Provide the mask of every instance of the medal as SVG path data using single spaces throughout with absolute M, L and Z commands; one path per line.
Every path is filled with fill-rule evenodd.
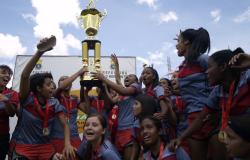
M 218 135 L 218 137 L 219 141 L 224 142 L 225 142 L 228 137 L 227 133 L 224 131 L 220 131 Z
M 45 128 L 43 128 L 43 134 L 44 136 L 48 136 L 50 133 L 49 128 L 47 127 Z
M 48 136 L 50 133 L 48 126 L 49 113 L 49 109 L 48 100 L 46 100 L 45 110 L 45 114 L 44 111 L 41 110 L 41 106 L 39 105 L 38 100 L 36 96 L 34 96 L 34 104 L 39 114 L 42 118 L 43 120 L 43 129 L 42 131 L 44 136 Z

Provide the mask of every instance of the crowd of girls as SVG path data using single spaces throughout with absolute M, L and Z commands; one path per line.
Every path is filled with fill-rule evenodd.
M 81 86 L 79 98 L 70 94 L 72 82 L 89 71 L 85 67 L 81 68 L 75 73 L 70 76 L 62 74 L 56 86 L 51 73 L 37 73 L 30 75 L 40 57 L 46 52 L 51 51 L 56 44 L 56 38 L 52 36 L 41 40 L 37 46 L 37 50 L 25 66 L 21 75 L 19 93 L 6 87 L 13 73 L 8 65 L 0 65 L 0 160 L 4 160 L 7 154 L 9 160 L 152 160 L 250 160 L 250 69 L 250 56 L 240 48 L 233 50 L 227 49 L 218 51 L 209 55 L 205 53 L 210 51 L 210 37 L 208 31 L 203 28 L 197 29 L 188 29 L 181 31 L 176 38 L 177 43 L 176 47 L 178 56 L 185 58 L 178 68 L 173 74 L 171 79 L 160 78 L 156 69 L 152 67 L 145 67 L 139 77 L 133 74 L 127 75 L 121 83 L 118 58 L 114 54 L 110 56 L 115 65 L 115 82 L 108 79 L 100 72 L 92 73 L 93 78 L 100 80 L 103 86 L 96 86 L 96 96 L 90 96 L 89 91 L 93 88 Z M 88 115 L 85 121 L 83 139 L 79 136 L 76 122 L 78 109 L 84 112 Z M 12 135 L 9 134 L 9 117 L 18 116 L 18 122 Z

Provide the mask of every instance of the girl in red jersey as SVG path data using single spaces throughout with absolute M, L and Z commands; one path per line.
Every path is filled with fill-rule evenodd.
M 30 74 L 39 59 L 45 52 L 50 50 L 54 47 L 57 39 L 53 36 L 51 37 L 42 39 L 37 46 L 38 50 L 27 63 L 21 75 L 20 86 L 20 91 L 19 95 L 21 104 L 20 113 L 18 117 L 19 125 L 20 125 L 17 130 L 14 130 L 19 133 L 16 138 L 16 142 L 14 154 L 13 159 L 45 160 L 50 159 L 54 153 L 54 148 L 50 141 L 50 134 L 54 119 L 57 115 L 64 127 L 65 143 L 65 147 L 63 152 L 65 157 L 69 159 L 73 159 L 75 155 L 74 150 L 70 143 L 70 130 L 65 117 L 63 113 L 62 107 L 56 99 L 52 97 L 53 90 L 52 81 L 52 75 L 49 73 L 36 73 L 30 77 Z
M 221 122 L 218 128 L 220 128 L 220 133 L 218 130 L 215 135 L 220 141 L 224 142 L 224 139 L 228 136 L 225 132 L 229 116 L 235 116 L 250 115 L 250 109 L 249 105 L 250 93 L 249 87 L 250 77 L 250 73 L 249 69 L 245 69 L 250 67 L 248 55 L 244 54 L 242 49 L 239 48 L 234 51 L 228 50 L 223 50 L 216 52 L 212 55 L 210 57 L 208 62 L 209 66 L 207 71 L 209 83 L 213 86 L 215 86 L 208 98 L 206 106 L 193 123 L 182 135 L 181 137 L 171 143 L 171 147 L 178 146 L 182 140 L 188 137 L 197 130 L 202 127 L 208 116 L 214 113 L 222 112 L 221 117 Z M 216 146 L 217 150 L 221 152 L 226 152 L 225 146 L 218 142 Z M 247 57 L 243 61 L 243 57 Z M 220 159 L 226 159 L 225 158 Z
M 6 87 L 10 80 L 13 73 L 13 72 L 9 66 L 5 65 L 0 65 L 0 160 L 5 160 L 6 155 L 8 151 L 9 141 L 10 136 L 9 133 L 9 117 L 10 117 L 14 116 L 17 110 L 18 104 L 19 104 L 19 100 L 17 92 Z
M 144 149 L 143 154 L 143 160 L 176 160 L 176 156 L 175 153 L 169 151 L 166 143 L 161 137 L 163 132 L 162 125 L 161 121 L 155 118 L 155 117 L 150 116 L 148 117 L 144 117 L 141 121 L 141 135 L 143 138 L 143 145 Z
M 179 66 L 178 77 L 173 82 L 173 89 L 179 91 L 176 95 L 180 95 L 181 100 L 184 105 L 184 112 L 187 116 L 188 121 L 188 125 L 192 124 L 194 120 L 203 109 L 206 105 L 206 101 L 211 91 L 211 88 L 208 83 L 207 75 L 206 71 L 208 67 L 208 56 L 204 53 L 209 52 L 210 48 L 210 38 L 209 34 L 207 30 L 203 28 L 195 29 L 190 28 L 180 32 L 177 38 L 177 43 L 176 47 L 178 56 L 184 57 L 184 62 Z M 221 159 L 217 157 L 223 156 L 222 153 L 213 147 L 211 146 L 216 146 L 217 140 L 215 135 L 211 134 L 215 127 L 212 123 L 211 116 L 206 122 L 201 129 L 196 131 L 188 140 L 190 148 L 191 154 L 192 159 L 197 160 L 204 160 L 204 155 L 208 155 L 208 147 L 211 147 L 214 159 Z
M 176 116 L 174 112 L 173 111 L 173 106 L 171 100 L 165 96 L 164 89 L 159 83 L 159 79 L 158 72 L 152 67 L 145 67 L 141 74 L 141 78 L 140 78 L 145 86 L 144 90 L 143 88 L 143 93 L 152 97 L 157 101 L 157 109 L 156 107 L 157 112 L 152 114 L 158 119 L 161 120 L 163 124 L 164 132 L 168 137 L 167 132 L 169 129 L 169 125 L 175 126 L 176 124 Z
M 107 127 L 107 123 L 105 119 L 102 115 L 98 114 L 94 114 L 89 116 L 88 117 L 85 124 L 84 131 L 84 135 L 87 141 L 87 146 L 86 150 L 82 150 L 81 146 L 77 152 L 77 154 L 80 159 L 99 160 L 119 160 L 121 159 L 119 153 L 111 143 L 110 141 L 105 138 L 105 134 Z
M 81 140 L 78 133 L 77 122 L 77 117 L 78 109 L 83 110 L 81 111 L 86 111 L 86 107 L 84 102 L 80 102 L 79 98 L 70 94 L 72 83 L 76 78 L 82 75 L 86 72 L 87 72 L 87 68 L 82 68 L 77 72 L 68 78 L 68 76 L 64 76 L 60 77 L 58 84 L 58 87 L 55 91 L 55 96 L 60 102 L 64 107 L 65 113 L 67 117 L 67 120 L 69 124 L 70 128 L 70 135 L 71 133 L 70 139 L 72 146 L 77 149 L 79 146 L 81 142 Z M 56 152 L 61 153 L 63 152 L 64 146 L 64 137 L 63 128 L 60 123 L 60 119 L 56 119 L 54 123 L 53 129 L 51 135 L 51 141 L 53 144 L 55 148 Z

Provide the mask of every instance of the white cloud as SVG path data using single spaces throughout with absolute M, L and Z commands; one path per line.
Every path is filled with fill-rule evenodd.
M 67 34 L 66 38 L 65 36 L 65 41 L 67 45 L 73 48 L 75 48 L 79 50 L 81 50 L 81 41 L 76 38 L 71 34 Z
M 136 57 L 136 59 L 140 62 L 144 64 L 148 64 L 147 65 L 149 64 L 149 60 L 146 59 L 141 57 Z
M 157 9 L 158 8 L 156 4 L 157 0 L 137 0 L 137 3 L 140 4 L 145 4 L 149 6 L 150 8 Z
M 176 13 L 172 11 L 167 12 L 169 13 L 160 13 L 159 22 L 160 23 L 173 21 L 177 21 L 178 19 L 178 17 Z
M 216 9 L 212 11 L 211 10 L 210 14 L 212 17 L 214 22 L 219 22 L 221 18 L 221 14 L 219 9 Z
M 53 51 L 52 51 L 48 53 L 53 55 L 57 54 L 64 55 L 69 55 L 68 51 L 70 46 L 74 49 L 80 50 L 81 49 L 81 45 L 77 39 L 73 35 L 69 34 L 65 36 L 65 34 L 62 28 L 63 25 L 71 25 L 77 28 L 78 28 L 78 24 L 76 16 L 80 14 L 81 10 L 79 2 L 79 0 L 52 0 L 54 1 L 48 0 L 31 0 L 32 4 L 36 11 L 36 15 L 24 14 L 23 17 L 27 19 L 32 19 L 36 24 L 37 25 L 33 28 L 35 37 L 40 39 L 44 37 L 47 37 L 51 35 L 55 35 L 57 38 L 57 44 Z
M 22 14 L 22 17 L 27 20 L 30 20 L 35 22 L 35 16 L 31 14 Z
M 26 51 L 27 50 L 26 47 L 24 47 L 20 41 L 20 38 L 17 36 L 12 36 L 14 35 L 0 33 L 0 58 L 7 58 L 11 59 L 12 58 L 18 54 L 24 54 Z
M 237 23 L 240 23 L 246 21 L 250 21 L 250 7 L 248 7 L 248 9 L 241 14 L 234 18 L 233 21 Z
M 182 60 L 182 58 L 178 57 L 176 51 L 175 45 L 173 43 L 165 42 L 164 42 L 160 48 L 159 50 L 147 52 L 149 53 L 144 57 L 137 57 L 138 62 L 137 65 L 138 73 L 140 74 L 143 68 L 143 64 L 152 65 L 152 63 L 154 67 L 158 72 L 160 76 L 161 77 L 165 76 L 168 74 L 168 70 L 171 69 L 172 71 L 177 69 L 176 68 L 178 67 Z M 168 68 L 168 59 L 170 59 L 170 64 L 171 68 Z

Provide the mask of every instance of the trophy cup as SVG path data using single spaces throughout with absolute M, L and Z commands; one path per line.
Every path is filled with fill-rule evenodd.
M 82 41 L 82 61 L 84 68 L 85 66 L 89 68 L 89 50 L 94 50 L 94 71 L 100 71 L 101 67 L 101 41 L 95 39 L 94 37 L 97 35 L 100 24 L 104 17 L 107 15 L 106 12 L 102 13 L 95 8 L 95 4 L 94 0 L 90 0 L 88 5 L 86 9 L 82 10 L 79 18 L 78 19 L 82 28 L 83 28 L 87 36 L 87 39 Z M 82 77 L 80 82 L 81 86 L 92 87 L 96 86 L 100 86 L 102 85 L 101 81 L 94 79 L 87 73 L 87 74 Z

